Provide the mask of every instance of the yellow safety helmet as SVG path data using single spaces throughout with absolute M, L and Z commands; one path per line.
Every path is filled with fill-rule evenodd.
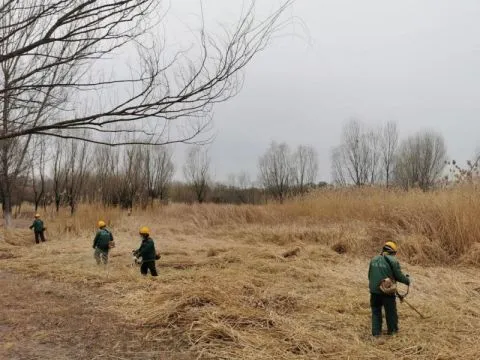
M 100 220 L 99 222 L 98 220 L 98 228 L 102 228 L 106 226 L 106 223 L 104 221 Z
M 395 253 L 398 251 L 398 247 L 396 243 L 392 241 L 389 241 L 384 244 L 383 249 L 385 251 Z
M 140 228 L 139 233 L 142 235 L 149 235 L 150 233 L 150 229 L 148 227 L 144 226 Z
M 39 218 L 40 216 L 40 214 L 36 213 L 35 216 L 35 218 Z

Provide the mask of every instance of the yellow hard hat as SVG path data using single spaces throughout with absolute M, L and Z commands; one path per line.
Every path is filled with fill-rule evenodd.
M 149 235 L 150 233 L 150 229 L 148 227 L 144 226 L 140 228 L 139 233 L 142 235 Z
M 98 220 L 98 228 L 102 228 L 106 226 L 106 223 L 104 221 L 100 220 L 99 222 Z
M 398 251 L 398 247 L 396 243 L 392 241 L 389 241 L 384 244 L 384 250 L 385 250 L 397 253 L 396 252 Z
M 39 218 L 40 216 L 40 214 L 36 213 L 35 216 L 35 218 Z

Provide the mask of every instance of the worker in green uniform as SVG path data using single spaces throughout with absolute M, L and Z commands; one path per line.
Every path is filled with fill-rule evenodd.
M 98 223 L 99 230 L 97 232 L 93 242 L 93 250 L 95 248 L 94 257 L 98 265 L 102 263 L 106 265 L 108 262 L 108 255 L 109 251 L 114 245 L 114 241 L 112 233 L 107 229 L 104 221 L 100 220 Z
M 408 275 L 404 275 L 396 256 L 398 248 L 395 242 L 389 241 L 384 244 L 381 254 L 374 257 L 370 262 L 368 275 L 369 281 L 370 299 L 370 303 L 372 311 L 372 335 L 377 336 L 381 335 L 382 327 L 382 306 L 385 310 L 385 314 L 388 334 L 393 335 L 398 332 L 398 318 L 396 304 L 396 292 L 391 293 L 384 287 L 382 282 L 386 281 L 391 284 L 399 282 L 410 286 L 410 280 Z
M 40 219 L 40 215 L 38 214 L 39 213 L 35 214 L 35 219 L 30 227 L 30 229 L 34 229 L 35 240 L 36 244 L 39 244 L 40 240 L 43 242 L 47 241 L 46 240 L 44 234 L 45 229 L 43 221 Z
M 142 241 L 141 245 L 139 249 L 133 251 L 133 253 L 137 258 L 141 258 L 141 263 L 140 270 L 142 275 L 147 275 L 149 270 L 152 276 L 158 276 L 156 268 L 155 262 L 159 257 L 156 252 L 155 247 L 154 241 L 150 237 L 150 231 L 148 227 L 142 227 L 139 231 Z

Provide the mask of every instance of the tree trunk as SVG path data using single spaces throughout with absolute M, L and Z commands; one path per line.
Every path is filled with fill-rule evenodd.
M 69 203 L 70 207 L 70 214 L 73 215 L 75 213 L 76 207 L 75 201 L 73 197 L 72 196 Z
M 58 214 L 59 210 L 61 197 L 60 196 L 57 192 L 55 195 L 55 203 L 56 211 Z
M 8 146 L 5 142 L 2 149 L 2 167 L 0 171 L 1 176 L 0 183 L 3 200 L 2 203 L 2 207 L 5 224 L 5 227 L 9 227 L 11 225 L 12 215 L 12 200 L 11 185 L 9 177 L 8 151 Z
M 5 222 L 5 227 L 7 228 L 11 226 L 12 222 L 12 206 L 10 190 L 9 188 L 8 190 L 4 192 L 2 207 L 4 220 Z

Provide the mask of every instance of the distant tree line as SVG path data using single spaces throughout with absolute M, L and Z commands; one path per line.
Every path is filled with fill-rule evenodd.
M 400 187 L 407 190 L 411 188 L 417 187 L 425 191 L 429 190 L 440 184 L 444 176 L 445 168 L 447 164 L 447 152 L 444 138 L 440 133 L 430 130 L 420 131 L 400 141 L 396 122 L 389 122 L 382 126 L 374 128 L 365 125 L 358 120 L 352 119 L 343 128 L 340 144 L 333 149 L 331 156 L 332 174 L 334 182 L 341 186 L 353 185 L 357 186 L 374 185 L 393 186 Z
M 229 175 L 225 183 L 216 182 L 211 175 L 211 160 L 207 146 L 193 145 L 187 148 L 185 161 L 182 167 L 175 165 L 172 147 L 166 146 L 128 145 L 121 147 L 114 147 L 84 142 L 73 139 L 61 139 L 49 140 L 44 137 L 33 137 L 31 148 L 27 159 L 22 159 L 22 164 L 26 164 L 12 182 L 12 203 L 18 205 L 25 201 L 33 203 L 35 210 L 52 206 L 58 211 L 65 206 L 73 214 L 81 202 L 100 203 L 106 206 L 118 206 L 126 209 L 136 207 L 146 208 L 157 203 L 166 205 L 170 202 L 201 203 L 205 202 L 239 204 L 261 204 L 271 199 L 284 201 L 287 197 L 305 193 L 309 190 L 327 184 L 316 182 L 318 170 L 318 154 L 312 146 L 301 145 L 292 151 L 286 143 L 273 143 L 259 159 L 259 172 L 258 181 L 253 181 L 247 172 L 243 171 Z M 174 181 L 175 170 L 183 170 L 184 181 Z
M 184 25 L 191 37 L 175 38 L 177 28 L 169 19 L 169 6 L 162 1 L 150 0 L 32 0 L 24 1 L 5 0 L 0 7 L 0 196 L 5 225 L 10 226 L 14 202 L 18 204 L 28 189 L 35 207 L 52 201 L 58 207 L 66 205 L 74 212 L 79 201 L 99 199 L 106 204 L 130 206 L 135 203 L 145 206 L 154 199 L 165 197 L 163 178 L 169 171 L 168 158 L 163 158 L 162 150 L 148 150 L 140 145 L 164 146 L 176 143 L 206 143 L 211 125 L 211 113 L 215 104 L 229 100 L 241 90 L 245 67 L 270 44 L 276 34 L 292 22 L 282 16 L 292 4 L 292 0 L 284 0 L 261 18 L 253 0 L 240 7 L 237 21 L 227 26 L 206 26 L 202 5 L 198 6 L 198 22 Z M 91 146 L 86 143 L 113 146 L 133 145 L 118 152 Z M 58 144 L 45 143 L 43 138 L 67 140 Z M 47 154 L 46 148 L 62 150 Z M 167 46 L 174 39 L 175 47 Z
M 81 202 L 100 203 L 106 206 L 116 206 L 128 209 L 136 207 L 146 208 L 155 204 L 167 204 L 171 202 L 196 203 L 262 204 L 271 200 L 282 202 L 291 197 L 305 194 L 312 190 L 330 185 L 317 179 L 319 168 L 317 151 L 310 145 L 300 145 L 293 147 L 284 142 L 272 142 L 258 160 L 258 173 L 255 181 L 244 171 L 229 175 L 227 181 L 223 183 L 214 180 L 211 171 L 211 161 L 208 146 L 192 145 L 186 149 L 186 158 L 182 166 L 174 162 L 172 147 L 137 144 L 115 147 L 69 139 L 50 139 L 39 136 L 32 136 L 28 152 L 12 154 L 9 158 L 9 169 L 15 169 L 2 189 L 9 188 L 11 200 L 19 208 L 23 202 L 33 202 L 35 210 L 52 206 L 58 211 L 66 207 L 73 214 Z M 406 190 L 417 187 L 426 191 L 446 183 L 470 181 L 479 176 L 479 155 L 463 169 L 454 161 L 447 162 L 445 142 L 441 134 L 433 131 L 421 131 L 400 140 L 396 123 L 390 122 L 378 127 L 369 127 L 357 120 L 352 120 L 344 125 L 339 145 L 332 150 L 331 157 L 332 173 L 335 186 L 373 186 L 400 187 Z M 182 171 L 185 181 L 174 181 L 175 171 Z M 3 205 L 4 193 L 1 189 L 0 198 Z

